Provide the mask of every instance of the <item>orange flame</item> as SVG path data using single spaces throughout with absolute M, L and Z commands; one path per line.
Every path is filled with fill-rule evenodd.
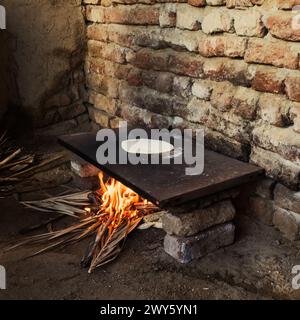
M 105 218 L 107 225 L 111 228 L 116 228 L 125 220 L 130 220 L 138 217 L 140 212 L 139 208 L 142 208 L 147 205 L 153 205 L 148 201 L 143 199 L 135 192 L 118 181 L 113 178 L 109 178 L 105 181 L 103 172 L 99 172 L 99 177 L 100 187 L 96 194 L 100 203 L 97 214 L 105 214 Z M 87 214 L 91 214 L 91 210 L 87 207 L 86 210 Z

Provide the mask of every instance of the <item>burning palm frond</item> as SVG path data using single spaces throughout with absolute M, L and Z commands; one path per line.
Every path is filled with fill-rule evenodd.
M 89 270 L 89 274 L 96 268 L 116 259 L 120 252 L 122 247 L 119 245 L 122 241 L 126 239 L 127 235 L 133 231 L 138 225 L 142 218 L 138 218 L 131 221 L 125 221 L 117 228 L 112 229 L 112 233 L 105 238 L 102 246 L 96 246 L 93 252 L 92 258 Z M 100 234 L 105 233 L 105 228 L 101 227 Z M 99 237 L 99 241 L 102 239 Z
M 151 203 L 143 199 L 136 193 L 111 177 L 105 183 L 104 176 L 101 172 L 99 176 L 100 182 L 100 189 L 94 193 L 88 192 L 83 192 L 61 196 L 39 201 L 23 202 L 26 207 L 44 212 L 55 212 L 82 219 L 73 225 L 64 229 L 26 238 L 21 242 L 10 247 L 9 250 L 28 244 L 43 244 L 47 243 L 47 246 L 32 255 L 39 254 L 48 250 L 72 244 L 90 236 L 95 234 L 95 240 L 91 242 L 87 252 L 82 261 L 82 265 L 89 268 L 89 274 L 97 268 L 114 260 L 120 253 L 127 237 L 139 224 L 146 215 L 159 211 L 157 207 Z

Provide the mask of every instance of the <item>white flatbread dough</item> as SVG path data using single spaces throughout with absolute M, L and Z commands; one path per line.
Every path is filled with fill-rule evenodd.
M 131 139 L 123 141 L 121 145 L 123 150 L 124 150 L 128 153 L 139 154 L 159 154 L 169 152 L 173 150 L 174 146 L 171 144 L 167 142 L 158 140 L 146 139 Z

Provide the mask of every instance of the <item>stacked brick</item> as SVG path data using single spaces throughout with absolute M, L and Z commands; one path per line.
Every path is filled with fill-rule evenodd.
M 297 11 L 292 10 L 300 1 L 293 0 L 108 0 L 83 0 L 87 26 L 88 47 L 85 65 L 90 119 L 101 126 L 116 127 L 121 118 L 133 123 L 155 127 L 205 128 L 207 146 L 217 151 L 239 159 L 252 162 L 266 169 L 268 176 L 295 190 L 300 189 L 300 30 L 297 26 Z
M 162 218 L 163 227 L 167 234 L 164 240 L 164 248 L 167 253 L 181 263 L 188 263 L 195 259 L 201 258 L 209 253 L 232 244 L 235 238 L 235 227 L 233 221 L 236 212 L 231 200 L 239 194 L 234 190 L 224 192 L 215 194 L 212 196 L 184 205 L 174 208 L 170 208 Z

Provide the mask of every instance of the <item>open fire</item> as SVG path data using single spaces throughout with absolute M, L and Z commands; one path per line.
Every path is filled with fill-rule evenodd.
M 90 264 L 89 273 L 95 268 L 113 260 L 118 256 L 122 248 L 120 242 L 126 239 L 127 235 L 136 228 L 145 215 L 155 211 L 158 208 L 150 202 L 141 198 L 138 194 L 118 181 L 113 178 L 108 178 L 105 182 L 104 175 L 101 171 L 99 174 L 100 189 L 91 195 L 94 204 L 93 208 L 89 207 L 85 208 L 89 216 L 95 215 L 98 219 L 99 226 L 97 231 L 97 235 L 90 251 L 83 261 L 84 264 Z
M 140 223 L 145 216 L 159 211 L 159 209 L 149 201 L 145 200 L 132 190 L 113 178 L 109 178 L 105 179 L 104 175 L 101 171 L 99 175 L 100 189 L 94 192 L 85 192 L 52 198 L 40 201 L 28 202 L 22 203 L 27 207 L 41 211 L 63 213 L 80 220 L 80 221 L 66 228 L 28 237 L 21 242 L 8 248 L 12 249 L 27 244 L 43 244 L 47 243 L 47 246 L 32 255 L 39 254 L 48 250 L 72 244 L 83 239 L 95 235 L 94 239 L 90 244 L 85 255 L 82 260 L 82 265 L 89 268 L 89 274 L 98 267 L 115 260 L 122 250 L 125 241 L 127 237 Z
M 150 202 L 141 198 L 138 194 L 118 181 L 113 178 L 109 178 L 106 182 L 104 179 L 104 175 L 101 171 L 99 174 L 100 188 L 95 194 L 99 202 L 99 212 L 106 212 L 109 216 L 109 220 L 112 226 L 116 227 L 120 225 L 124 219 L 133 219 L 139 216 L 140 210 L 151 206 Z M 90 208 L 87 208 L 87 211 L 90 212 Z

